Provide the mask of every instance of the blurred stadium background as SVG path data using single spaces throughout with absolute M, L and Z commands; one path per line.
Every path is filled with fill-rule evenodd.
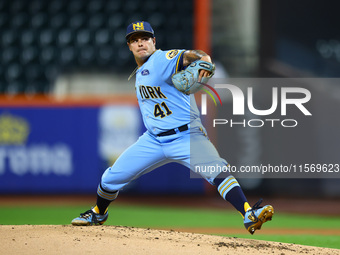
M 174 0 L 169 1 L 149 0 L 11 0 L 0 0 L 0 194 L 94 194 L 102 172 L 112 163 L 123 150 L 137 139 L 144 129 L 135 99 L 133 81 L 126 80 L 136 65 L 125 41 L 125 28 L 132 21 L 145 20 L 151 23 L 155 31 L 158 49 L 201 49 L 211 54 L 218 67 L 218 77 L 323 78 L 337 78 L 340 73 L 340 29 L 339 2 L 330 0 L 321 1 L 313 0 Z M 221 154 L 232 164 L 243 164 L 256 165 L 263 163 L 339 163 L 339 127 L 340 93 L 338 83 L 325 87 L 321 84 L 318 90 L 311 88 L 312 96 L 311 108 L 319 114 L 306 120 L 301 127 L 288 132 L 268 128 L 258 129 L 246 128 L 224 129 L 213 135 L 214 142 Z M 248 195 L 264 195 L 321 198 L 340 198 L 340 179 L 242 179 L 239 180 Z M 212 194 L 210 189 L 202 179 L 189 179 L 189 171 L 178 165 L 168 165 L 133 182 L 124 192 L 135 194 L 200 194 Z M 216 108 L 216 115 L 225 118 L 224 108 Z M 225 98 L 225 105 L 231 104 L 230 99 Z M 264 102 L 272 99 L 265 97 Z

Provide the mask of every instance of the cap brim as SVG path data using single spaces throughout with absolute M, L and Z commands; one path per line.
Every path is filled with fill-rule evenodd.
M 128 42 L 128 38 L 129 39 L 131 35 L 138 33 L 145 33 L 150 34 L 153 38 L 154 36 L 155 35 L 151 32 L 146 30 L 140 30 L 131 32 L 130 33 L 126 35 L 126 39 Z

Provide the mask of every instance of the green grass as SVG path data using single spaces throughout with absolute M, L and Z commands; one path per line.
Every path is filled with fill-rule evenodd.
M 250 238 L 249 235 L 245 234 L 239 234 L 235 235 L 223 235 L 226 236 L 242 238 L 259 240 L 261 240 L 278 242 L 287 243 L 298 244 L 311 246 L 324 247 L 331 248 L 340 249 L 340 236 L 324 235 L 272 235 L 268 235 L 258 234 L 254 235 Z
M 137 227 L 173 228 L 179 227 L 183 228 L 188 227 L 213 227 L 238 228 L 243 229 L 243 224 L 241 216 L 235 211 L 173 208 L 138 206 L 125 206 L 116 204 L 110 207 L 110 216 L 106 224 L 109 225 L 132 226 Z M 0 224 L 7 225 L 17 225 L 30 224 L 34 225 L 55 224 L 69 224 L 72 219 L 89 208 L 85 206 L 33 206 L 29 207 L 25 206 L 0 206 Z M 307 216 L 283 214 L 276 213 L 273 221 L 266 223 L 265 228 L 298 228 L 311 229 L 315 228 L 340 229 L 340 217 Z M 340 249 L 340 236 L 294 235 L 270 235 L 256 234 L 253 236 L 245 233 L 244 235 L 232 235 L 237 237 L 281 242 L 294 243 L 315 246 L 334 248 Z

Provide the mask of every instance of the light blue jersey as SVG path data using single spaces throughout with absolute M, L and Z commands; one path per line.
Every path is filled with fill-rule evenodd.
M 136 74 L 136 79 L 135 88 L 141 112 L 145 126 L 150 133 L 156 135 L 165 131 L 176 128 L 189 123 L 191 127 L 200 125 L 200 121 L 199 112 L 193 95 L 187 95 L 177 90 L 173 85 L 171 79 L 173 74 L 183 69 L 183 56 L 184 50 L 172 50 L 168 51 L 156 50 L 149 58 L 138 70 Z

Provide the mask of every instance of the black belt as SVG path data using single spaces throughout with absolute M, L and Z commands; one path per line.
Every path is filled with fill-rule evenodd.
M 167 131 L 157 134 L 159 135 L 156 136 L 166 136 L 176 134 L 176 129 L 172 129 Z M 177 128 L 180 132 L 181 132 L 185 131 L 189 129 L 187 124 L 182 126 L 181 126 Z

